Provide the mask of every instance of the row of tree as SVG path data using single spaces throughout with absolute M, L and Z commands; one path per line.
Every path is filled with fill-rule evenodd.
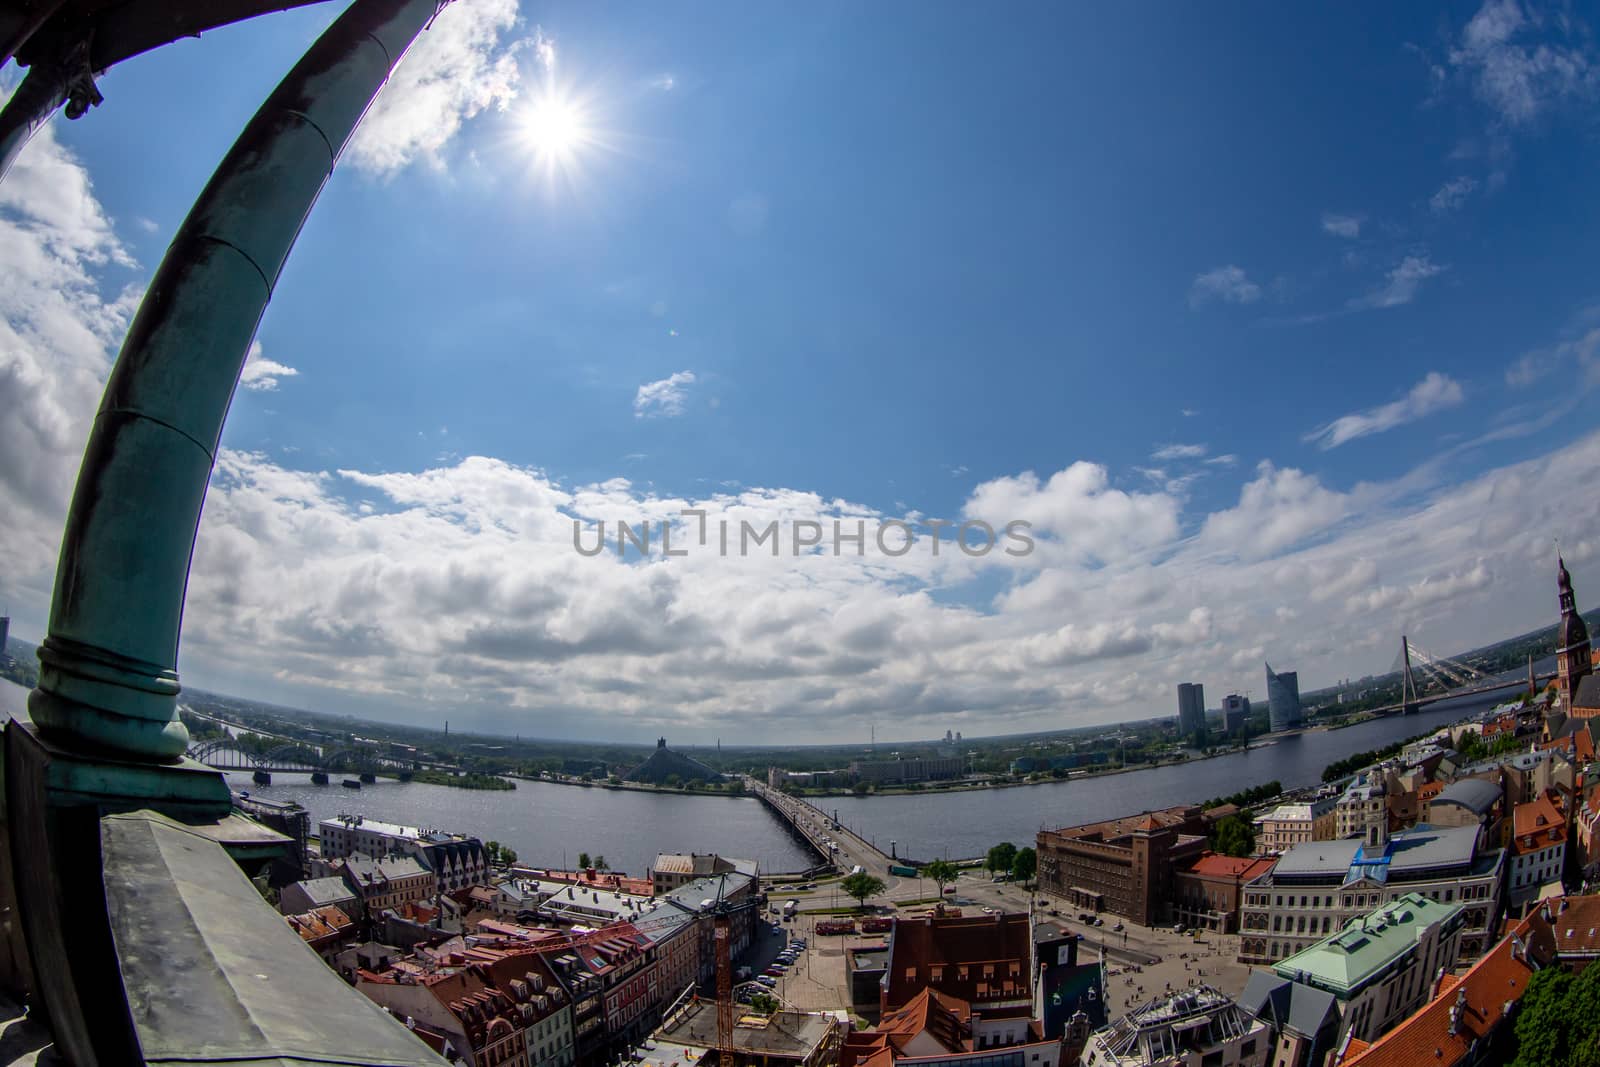
M 1021 883 L 1031 883 L 1036 875 L 1037 857 L 1035 849 L 1031 847 L 1019 848 L 1007 840 L 990 848 L 985 856 L 985 869 L 992 874 L 1007 874 L 1015 881 Z
M 514 849 L 501 845 L 498 841 L 492 840 L 483 844 L 486 857 L 491 865 L 508 867 L 517 862 L 518 856 Z

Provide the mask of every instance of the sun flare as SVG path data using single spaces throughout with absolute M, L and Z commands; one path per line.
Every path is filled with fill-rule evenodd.
M 595 132 L 586 109 L 581 101 L 553 87 L 548 87 L 526 105 L 519 124 L 521 139 L 532 155 L 534 162 L 547 178 L 562 177 L 569 179 L 575 177 L 585 150 L 596 142 Z

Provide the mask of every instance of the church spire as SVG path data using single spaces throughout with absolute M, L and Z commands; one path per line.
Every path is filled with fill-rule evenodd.
M 1578 683 L 1592 670 L 1592 657 L 1590 639 L 1584 620 L 1576 608 L 1575 594 L 1569 573 L 1558 551 L 1558 588 L 1561 618 L 1558 630 L 1557 663 L 1557 680 L 1558 690 L 1563 706 L 1570 711 L 1573 706 L 1573 699 Z

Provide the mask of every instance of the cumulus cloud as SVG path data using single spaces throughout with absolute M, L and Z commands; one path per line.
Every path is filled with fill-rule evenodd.
M 1467 80 L 1477 98 L 1494 114 L 1498 123 L 1507 127 L 1526 126 L 1559 101 L 1593 99 L 1600 82 L 1590 38 L 1565 14 L 1546 17 L 1514 0 L 1486 0 L 1449 51 L 1448 62 L 1456 73 Z
M 1245 271 L 1236 265 L 1225 265 L 1197 275 L 1191 286 L 1189 296 L 1190 306 L 1196 308 L 1215 301 L 1243 304 L 1253 303 L 1261 297 L 1261 287 L 1249 279 Z
M 637 418 L 660 417 L 676 417 L 684 413 L 687 396 L 687 387 L 697 381 L 693 371 L 685 370 L 673 374 L 666 378 L 643 384 L 638 387 L 634 401 L 634 413 Z
M 86 171 L 47 125 L 35 136 L 0 187 L 0 341 L 0 431 L 0 509 L 7 517 L 7 568 L 20 584 L 11 586 L 11 602 L 36 603 L 47 594 L 71 488 L 114 351 L 126 329 L 139 293 L 130 287 L 108 300 L 101 292 L 115 290 L 133 262 L 96 197 Z
M 1364 220 L 1360 215 L 1343 214 L 1327 212 L 1322 215 L 1322 228 L 1326 233 L 1343 238 L 1352 239 L 1359 237 Z
M 1423 281 L 1442 272 L 1445 268 L 1431 262 L 1428 256 L 1408 255 L 1389 272 L 1383 286 L 1363 296 L 1352 300 L 1349 306 L 1353 309 L 1387 308 L 1410 303 L 1415 297 Z
M 1468 176 L 1459 176 L 1448 181 L 1429 199 L 1430 210 L 1437 215 L 1449 214 L 1463 206 L 1478 184 L 1477 180 Z
M 1383 432 L 1460 404 L 1463 399 L 1463 390 L 1458 382 L 1441 372 L 1431 372 L 1414 386 L 1399 400 L 1363 411 L 1345 415 L 1307 434 L 1303 440 L 1316 443 L 1323 450 L 1331 449 L 1361 437 Z
M 459 133 L 464 123 L 489 108 L 504 110 L 517 95 L 520 77 L 516 54 L 530 44 L 541 62 L 554 62 L 554 48 L 539 29 L 531 39 L 513 36 L 519 21 L 517 0 L 462 0 L 445 8 L 413 45 L 358 127 L 344 155 L 349 163 L 364 171 L 386 177 L 420 161 L 438 169 L 445 166 L 443 149 Z
M 994 479 L 977 486 L 963 511 L 968 518 L 981 519 L 999 527 L 1017 519 L 1030 522 L 1036 531 L 1054 540 L 1070 557 L 1082 560 L 1107 561 L 1123 559 L 1173 542 L 1179 531 L 1179 502 L 1168 493 L 1131 493 L 1110 487 L 1106 467 L 1080 460 L 1042 480 L 1033 472 Z
M 295 368 L 263 357 L 261 342 L 257 340 L 252 342 L 239 381 L 241 387 L 254 391 L 272 391 L 277 389 L 280 379 L 299 375 L 299 371 Z
M 1351 507 L 1345 495 L 1323 487 L 1316 477 L 1294 468 L 1279 469 L 1265 460 L 1258 466 L 1256 479 L 1243 486 L 1237 506 L 1208 515 L 1201 531 L 1201 540 L 1218 549 L 1231 552 L 1243 558 L 1267 558 L 1328 530 L 1348 513 Z

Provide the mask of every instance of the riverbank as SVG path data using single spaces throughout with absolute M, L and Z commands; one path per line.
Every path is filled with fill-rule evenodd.
M 441 771 L 422 770 L 411 773 L 410 780 L 418 783 L 444 786 L 459 789 L 489 791 L 511 791 L 516 789 L 515 783 L 494 775 L 472 773 L 461 775 L 455 775 Z
M 1006 778 L 966 781 L 916 783 L 923 788 L 896 787 L 882 788 L 859 794 L 852 789 L 801 790 L 789 795 L 808 801 L 832 798 L 847 798 L 853 800 L 868 800 L 875 797 L 898 798 L 968 792 L 1001 790 L 1030 786 L 1044 786 L 1096 780 L 1139 771 L 1153 771 L 1203 763 L 1208 761 L 1267 749 L 1278 743 L 1280 738 L 1327 731 L 1329 727 L 1315 726 L 1296 731 L 1291 735 L 1261 735 L 1272 738 L 1240 748 L 1236 747 L 1188 757 L 1098 769 L 1086 769 L 1072 772 L 1061 778 L 1050 776 L 1018 779 Z
M 749 798 L 753 795 L 746 791 L 730 791 L 725 789 L 708 787 L 695 790 L 626 781 L 611 782 L 563 776 L 538 776 L 510 774 L 503 776 L 521 781 L 612 791 L 649 793 L 677 797 L 723 797 L 737 799 Z

